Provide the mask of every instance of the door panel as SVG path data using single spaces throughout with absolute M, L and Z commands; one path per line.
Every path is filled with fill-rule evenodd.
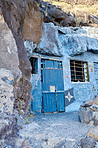
M 63 79 L 63 71 L 61 70 L 55 70 L 47 69 L 43 69 L 42 72 L 43 77 L 42 90 L 45 91 L 50 91 L 50 86 L 55 86 L 56 89 L 60 91 L 63 91 L 64 90 Z
M 64 111 L 64 93 L 63 76 L 62 63 L 58 61 L 55 61 L 43 60 L 44 66 L 42 66 L 42 71 L 41 69 L 42 75 L 42 90 L 43 102 L 42 106 L 43 104 L 43 109 L 44 113 L 48 112 L 63 111 Z
M 57 110 L 58 112 L 62 112 L 65 111 L 65 107 L 63 106 L 65 106 L 64 101 L 64 93 L 57 93 Z
M 56 108 L 55 99 L 55 93 L 43 93 L 43 109 L 44 113 L 49 112 L 56 112 Z

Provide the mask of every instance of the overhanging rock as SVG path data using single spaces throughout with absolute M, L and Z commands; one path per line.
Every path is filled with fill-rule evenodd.
M 37 49 L 34 51 L 36 52 L 47 55 L 49 55 L 62 56 L 63 54 L 62 46 L 60 41 L 58 37 L 58 33 L 57 29 L 54 25 L 53 23 L 44 23 L 43 26 L 43 31 L 41 39 Z
M 47 55 L 62 56 L 66 53 L 71 56 L 73 56 L 81 54 L 88 51 L 95 53 L 98 53 L 98 28 L 94 27 L 64 27 L 62 28 L 54 26 L 54 24 L 50 23 L 44 23 L 43 26 L 43 31 L 42 36 L 40 42 L 38 46 L 34 51 L 35 52 Z

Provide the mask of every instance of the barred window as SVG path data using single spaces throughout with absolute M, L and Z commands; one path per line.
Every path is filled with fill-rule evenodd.
M 71 81 L 74 82 L 89 82 L 89 78 L 88 67 L 88 63 L 86 62 L 80 61 L 70 60 L 70 64 L 71 76 Z

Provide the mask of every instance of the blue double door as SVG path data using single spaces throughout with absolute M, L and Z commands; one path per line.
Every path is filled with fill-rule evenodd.
M 44 113 L 51 112 L 64 112 L 65 110 L 64 93 L 63 75 L 63 73 L 62 62 L 49 60 L 42 60 L 42 65 L 41 63 L 42 67 L 41 65 L 42 69 L 41 70 L 42 78 L 41 76 L 42 80 L 42 110 Z

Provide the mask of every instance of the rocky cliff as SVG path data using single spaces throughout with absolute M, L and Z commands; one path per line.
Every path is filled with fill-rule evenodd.
M 48 0 L 37 0 L 38 4 L 39 4 L 41 13 L 42 13 L 44 22 L 49 23 L 47 22 L 51 22 L 55 24 L 53 25 L 60 26 L 64 26 L 62 27 L 69 26 L 74 26 L 72 27 L 81 26 L 98 26 L 98 1 L 94 0 L 88 0 L 84 1 L 80 0 Z
M 25 122 L 22 117 L 26 114 L 28 114 L 30 110 L 31 90 L 31 85 L 30 81 L 31 73 L 31 66 L 28 58 L 27 57 L 27 53 L 24 46 L 24 42 L 25 40 L 32 41 L 37 44 L 39 43 L 42 32 L 42 17 L 36 2 L 32 0 L 18 0 L 20 1 L 12 0 L 0 0 L 0 148 L 8 147 L 9 148 L 13 148 L 17 146 L 19 142 L 16 140 L 19 140 L 18 135 L 18 131 Z M 20 141 L 20 148 L 22 144 Z
M 26 51 L 24 47 L 24 41 L 26 40 L 30 40 L 38 44 L 40 40 L 42 29 L 42 18 L 38 7 L 35 1 L 29 0 L 21 0 L 16 2 L 15 0 L 7 0 L 5 1 L 1 0 L 0 3 L 2 14 L 3 14 L 4 20 L 2 19 L 0 25 L 1 25 L 0 30 L 1 28 L 1 38 L 0 36 L 1 45 L 0 43 L 1 48 L 0 61 L 1 59 L 0 66 L 1 68 L 5 68 L 12 71 L 12 72 L 17 75 L 15 76 L 14 89 L 15 102 L 14 107 L 20 111 L 25 112 L 27 111 L 27 107 L 29 106 L 31 95 L 30 91 L 31 91 L 30 77 L 31 73 L 31 68 L 29 60 L 28 60 Z M 20 75 L 18 71 L 20 71 L 21 74 Z

